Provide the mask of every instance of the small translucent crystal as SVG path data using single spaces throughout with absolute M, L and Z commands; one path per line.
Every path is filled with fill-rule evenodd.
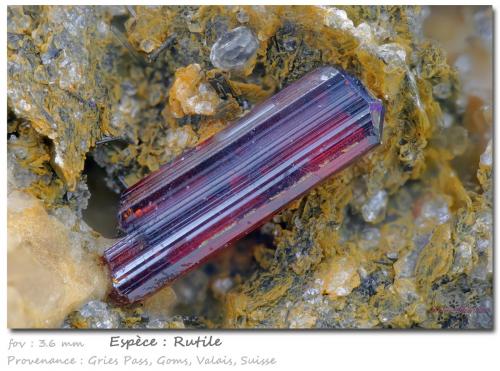
M 210 55 L 210 60 L 215 67 L 225 70 L 239 70 L 243 69 L 255 54 L 258 48 L 259 44 L 257 39 L 253 32 L 247 27 L 241 26 L 223 34 L 212 47 Z
M 386 210 L 388 200 L 388 196 L 386 190 L 379 190 L 362 206 L 361 210 L 363 218 L 366 222 L 375 223 L 380 222 L 384 218 Z
M 359 243 L 360 248 L 364 250 L 370 250 L 375 248 L 378 246 L 381 236 L 380 230 L 378 228 L 370 227 L 366 227 L 368 228 L 364 228 L 361 232 Z
M 449 220 L 451 216 L 447 201 L 444 197 L 438 196 L 433 196 L 425 199 L 421 207 L 420 213 L 416 220 L 417 226 L 423 227 L 427 225 L 437 224 L 441 224 L 445 223 Z
M 400 45 L 395 43 L 390 43 L 388 44 L 384 44 L 378 47 L 377 52 L 378 56 L 388 64 L 388 65 L 403 66 L 406 64 L 406 52 L 404 48 Z
M 106 303 L 99 301 L 94 300 L 87 303 L 78 311 L 80 315 L 86 319 L 88 324 L 89 328 L 107 329 L 118 328 L 120 319 L 118 314 L 112 311 Z
M 480 164 L 487 166 L 492 166 L 493 162 L 492 143 L 492 141 L 490 140 L 484 152 L 481 154 L 480 159 Z
M 446 99 L 450 97 L 451 95 L 451 86 L 449 83 L 445 82 L 441 82 L 433 87 L 433 93 L 436 98 L 442 99 Z
M 325 23 L 328 27 L 337 28 L 343 30 L 350 30 L 354 28 L 353 22 L 348 17 L 346 11 L 332 7 L 327 10 L 325 17 Z
M 246 10 L 240 9 L 237 13 L 237 18 L 238 22 L 244 24 L 242 23 L 247 23 L 249 20 L 249 16 L 247 12 L 244 11 Z

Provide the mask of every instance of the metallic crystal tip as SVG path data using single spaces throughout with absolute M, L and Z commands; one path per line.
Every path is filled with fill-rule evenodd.
M 259 226 L 291 202 L 381 143 L 384 108 L 382 102 L 371 95 L 358 79 L 332 67 L 323 67 L 313 71 L 254 108 L 249 114 L 145 178 L 124 192 L 121 199 L 120 228 L 128 234 L 103 254 L 111 272 L 114 297 L 121 302 L 133 302 L 142 299 L 196 266 Z

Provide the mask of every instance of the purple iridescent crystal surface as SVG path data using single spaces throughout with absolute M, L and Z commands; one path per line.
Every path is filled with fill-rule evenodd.
M 323 67 L 313 71 L 254 108 L 248 115 L 143 179 L 122 194 L 119 218 L 121 229 L 128 234 L 103 254 L 110 269 L 113 281 L 113 297 L 124 302 L 133 302 L 141 299 L 198 265 L 209 257 L 256 228 L 288 204 L 380 143 L 384 109 L 381 101 L 372 97 L 358 79 L 332 67 Z

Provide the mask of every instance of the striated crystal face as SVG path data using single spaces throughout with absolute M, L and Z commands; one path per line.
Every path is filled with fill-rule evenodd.
M 175 279 L 259 226 L 288 204 L 380 143 L 384 109 L 381 101 L 371 97 L 358 79 L 332 67 L 324 67 L 311 72 L 253 109 L 249 114 L 145 178 L 124 192 L 121 199 L 120 226 L 128 235 L 105 252 L 104 258 L 109 266 L 113 280 L 113 297 L 125 302 L 137 301 Z

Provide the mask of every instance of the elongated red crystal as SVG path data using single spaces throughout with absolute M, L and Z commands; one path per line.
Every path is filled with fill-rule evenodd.
M 384 109 L 381 101 L 373 98 L 356 78 L 332 67 L 324 67 L 311 72 L 253 109 L 248 115 L 143 179 L 122 194 L 119 225 L 128 234 L 103 254 L 110 269 L 113 281 L 113 296 L 125 302 L 133 302 L 141 299 L 198 265 L 212 255 L 253 230 L 288 204 L 380 143 Z

